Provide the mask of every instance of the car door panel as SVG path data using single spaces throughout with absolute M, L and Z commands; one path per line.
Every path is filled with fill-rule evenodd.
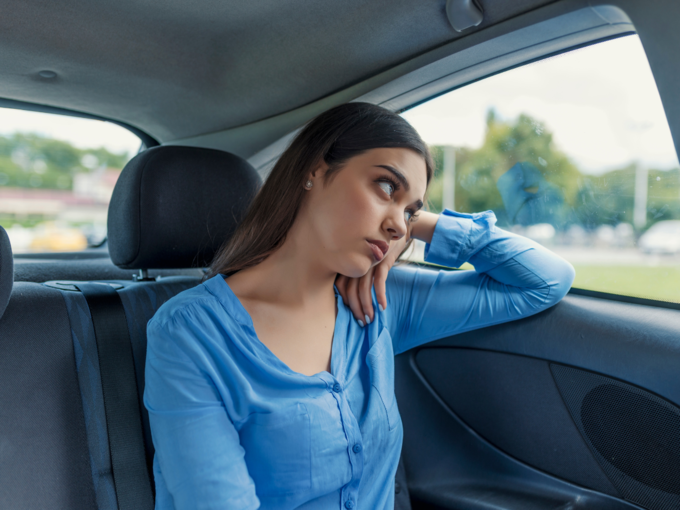
M 674 425 L 680 418 L 680 381 L 676 374 L 680 365 L 680 311 L 605 300 L 571 294 L 555 307 L 528 318 L 443 339 L 396 357 L 396 389 L 404 427 L 404 461 L 414 508 L 639 508 L 677 508 L 680 490 L 673 470 L 680 458 L 680 428 Z
M 432 348 L 419 350 L 414 361 L 417 369 L 451 410 L 481 436 L 505 452 L 541 470 L 586 487 L 615 496 L 620 495 L 601 470 L 574 424 L 555 384 L 548 362 L 532 358 L 488 351 L 452 348 Z

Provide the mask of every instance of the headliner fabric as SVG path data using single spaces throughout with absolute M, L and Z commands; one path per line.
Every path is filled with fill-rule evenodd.
M 9 238 L 4 228 L 0 226 L 0 316 L 1 318 L 9 302 L 10 297 L 13 285 L 14 274 L 13 265 L 13 256 Z
M 5 98 L 71 109 L 125 122 L 143 130 L 162 143 L 244 125 L 300 107 L 373 76 L 436 47 L 552 1 L 548 0 L 481 0 L 485 15 L 482 24 L 461 34 L 451 28 L 445 14 L 445 0 L 347 0 L 341 3 L 324 0 L 313 2 L 299 0 L 246 2 L 235 0 L 167 0 L 161 3 L 126 0 L 107 2 L 100 0 L 9 0 L 4 2 L 0 25 L 0 87 Z M 57 79 L 45 80 L 37 74 L 45 69 L 57 72 Z
M 242 219 L 261 185 L 261 179 L 253 167 L 239 156 L 216 150 L 177 146 L 153 147 L 137 155 L 126 165 L 117 182 L 109 205 L 108 218 L 108 236 L 109 250 L 113 263 L 122 268 L 130 269 L 206 267 L 225 240 L 231 236 Z

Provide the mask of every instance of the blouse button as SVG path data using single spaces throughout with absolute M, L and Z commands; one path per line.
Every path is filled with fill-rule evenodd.
M 345 508 L 350 509 L 352 509 L 354 506 L 354 502 L 351 500 L 347 500 L 345 503 Z
M 340 384 L 339 383 L 335 383 L 332 388 L 334 392 L 338 393 L 341 392 L 342 388 Z
M 359 444 L 355 444 L 353 447 L 353 449 L 354 453 L 358 454 L 359 453 L 362 451 L 362 446 Z

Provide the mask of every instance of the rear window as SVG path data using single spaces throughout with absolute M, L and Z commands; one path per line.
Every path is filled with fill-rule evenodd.
M 10 109 L 0 109 L 0 224 L 7 230 L 14 254 L 42 252 L 79 251 L 100 245 L 106 239 L 106 224 L 108 205 L 114 186 L 124 165 L 142 146 L 138 137 L 120 126 L 103 121 Z
M 680 302 L 680 167 L 656 84 L 637 34 L 589 46 L 501 73 L 437 97 L 402 114 L 430 145 L 438 165 L 429 193 L 429 209 L 438 213 L 445 207 L 463 212 L 494 211 L 501 227 L 535 239 L 571 262 L 577 271 L 574 287 L 643 298 Z M 423 246 L 421 242 L 410 258 L 422 261 Z

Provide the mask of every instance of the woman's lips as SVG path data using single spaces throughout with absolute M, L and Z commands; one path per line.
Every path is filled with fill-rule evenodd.
M 386 252 L 388 248 L 387 243 L 382 242 L 378 241 L 367 241 L 372 250 L 374 257 L 376 261 L 380 261 L 383 259 Z

